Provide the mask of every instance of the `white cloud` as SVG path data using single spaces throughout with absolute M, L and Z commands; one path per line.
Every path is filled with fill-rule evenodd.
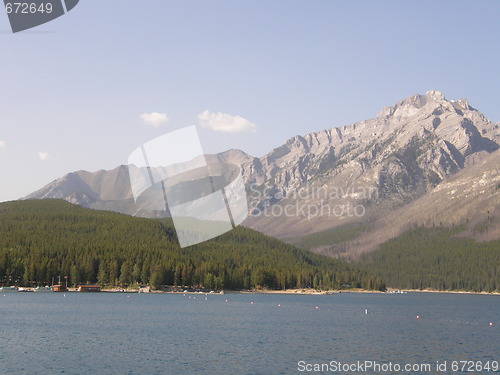
M 143 121 L 144 125 L 149 125 L 155 127 L 159 127 L 160 125 L 169 121 L 169 119 L 166 113 L 163 113 L 154 112 L 150 113 L 145 113 L 140 115 L 140 116 Z
M 214 131 L 230 133 L 245 132 L 255 132 L 257 125 L 240 116 L 236 116 L 219 112 L 217 113 L 212 113 L 206 110 L 198 115 L 198 119 L 201 126 L 208 128 Z
M 49 157 L 49 156 L 48 152 L 40 152 L 39 151 L 38 156 L 41 161 L 44 161 L 48 159 Z
M 1 140 L 0 141 L 0 148 L 5 148 L 6 144 L 6 142 Z

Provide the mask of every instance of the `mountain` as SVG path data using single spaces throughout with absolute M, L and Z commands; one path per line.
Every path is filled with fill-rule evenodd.
M 499 148 L 500 127 L 487 119 L 464 99 L 455 102 L 446 100 L 442 92 L 430 91 L 423 95 L 415 95 L 382 110 L 376 118 L 337 128 L 295 137 L 259 160 L 246 165 L 247 180 L 262 187 L 267 184 L 267 199 L 257 192 L 253 195 L 260 199 L 258 208 L 268 205 L 267 214 L 261 214 L 248 221 L 251 227 L 274 236 L 291 239 L 349 223 L 376 220 L 428 193 L 448 177 L 464 169 L 472 168 Z M 273 213 L 282 213 L 276 206 L 298 208 L 288 210 L 295 215 L 280 215 L 282 220 L 275 220 Z M 349 204 L 363 207 L 358 215 L 346 211 Z
M 58 199 L 63 199 L 73 204 L 79 205 L 83 207 L 104 210 L 109 210 L 132 215 L 137 215 L 141 210 L 135 205 L 130 185 L 128 167 L 123 165 L 109 171 L 101 170 L 96 172 L 80 171 L 70 173 L 54 181 L 37 191 L 22 199 L 45 199 L 49 198 Z
M 154 188 L 148 190 L 135 202 L 131 187 L 128 165 L 122 165 L 112 170 L 101 170 L 96 172 L 80 171 L 73 172 L 53 181 L 47 185 L 23 198 L 24 200 L 43 199 L 62 199 L 74 204 L 87 208 L 102 210 L 107 210 L 139 217 L 154 218 L 166 217 L 170 216 L 167 210 L 150 210 L 149 198 L 156 197 Z M 230 150 L 216 155 L 206 155 L 207 162 L 211 165 L 225 163 L 241 165 L 252 158 L 240 150 Z
M 336 175 L 352 180 L 361 175 L 374 179 L 386 196 L 395 193 L 401 198 L 414 195 L 414 191 L 407 191 L 408 186 L 403 183 L 397 186 L 388 185 L 393 179 L 406 178 L 416 187 L 425 186 L 429 179 L 440 179 L 473 162 L 475 155 L 496 151 L 500 137 L 500 125 L 494 124 L 469 105 L 466 99 L 461 99 L 457 102 L 446 100 L 442 92 L 430 91 L 423 95 L 415 95 L 382 110 L 376 118 L 341 127 L 294 137 L 262 158 L 256 159 L 247 164 L 246 173 L 247 181 L 260 183 L 272 181 L 276 189 L 284 193 L 295 190 L 306 182 L 321 179 L 325 181 Z M 412 164 L 408 157 L 418 156 L 419 160 Z M 369 176 L 368 169 L 373 176 Z
M 498 212 L 498 179 L 500 124 L 494 124 L 463 98 L 457 101 L 447 100 L 441 92 L 432 90 L 423 95 L 414 95 L 383 109 L 375 118 L 340 127 L 293 137 L 263 157 L 253 157 L 238 150 L 230 150 L 220 154 L 207 156 L 208 160 L 240 165 L 245 180 L 252 214 L 243 224 L 269 235 L 296 243 L 311 244 L 308 248 L 331 255 L 373 250 L 381 243 L 402 233 L 413 225 L 421 224 L 474 222 L 476 226 L 485 220 L 494 220 Z M 67 175 L 26 197 L 30 199 L 60 198 L 85 207 L 112 210 L 138 216 L 159 217 L 166 212 L 152 212 L 132 200 L 127 166 L 121 166 L 114 170 L 91 173 L 82 171 Z M 474 232 L 475 238 L 491 239 L 500 236 L 495 224 L 480 234 Z

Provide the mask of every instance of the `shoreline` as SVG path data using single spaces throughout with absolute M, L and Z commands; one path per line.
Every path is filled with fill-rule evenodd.
M 379 294 L 402 294 L 397 292 L 410 293 L 425 293 L 458 294 L 492 295 L 500 295 L 500 292 L 485 292 L 463 291 L 452 291 L 428 289 L 390 289 L 387 291 L 381 291 L 361 289 L 340 290 L 322 291 L 318 291 L 310 289 L 289 289 L 285 290 L 267 290 L 245 291 L 233 291 L 236 293 L 261 294 L 280 294 L 303 295 L 329 295 L 333 294 L 356 293 Z M 394 290 L 394 293 L 390 292 Z M 228 291 L 227 293 L 232 293 Z
M 459 294 L 465 294 L 484 295 L 500 295 L 500 292 L 487 292 L 461 291 L 445 291 L 430 289 L 425 289 L 421 290 L 417 289 L 410 289 L 406 290 L 403 290 L 408 292 L 425 293 L 438 293 Z
M 395 294 L 418 293 L 456 294 L 481 295 L 485 295 L 500 296 L 500 292 L 485 292 L 442 290 L 428 289 L 389 289 L 386 291 L 368 290 L 359 288 L 336 290 L 317 290 L 308 288 L 294 289 L 272 290 L 263 289 L 243 290 L 234 290 L 212 291 L 211 292 L 191 290 L 191 291 L 154 290 L 150 289 L 147 291 L 140 290 L 135 288 L 131 289 L 125 289 L 105 288 L 97 293 L 124 293 L 169 294 L 201 294 L 212 295 L 235 294 L 270 294 L 293 295 L 331 295 L 349 293 L 382 294 Z M 92 292 L 80 292 L 75 288 L 68 288 L 64 293 L 94 293 Z M 63 293 L 61 292 L 53 292 L 56 293 Z
M 274 290 L 224 290 L 222 294 L 271 294 L 294 295 L 329 295 L 342 294 L 355 293 L 359 294 L 363 293 L 368 294 L 392 294 L 421 293 L 453 294 L 489 295 L 500 296 L 500 292 L 485 292 L 463 291 L 448 291 L 428 289 L 419 290 L 415 289 L 390 289 L 387 291 L 379 291 L 353 288 L 348 290 L 338 290 L 318 291 L 314 289 L 296 289 Z M 169 294 L 211 294 L 209 293 L 195 291 L 187 292 L 159 291 L 151 291 L 148 293 Z M 210 295 L 219 295 L 219 292 L 215 292 Z M 396 291 L 393 293 L 390 291 Z

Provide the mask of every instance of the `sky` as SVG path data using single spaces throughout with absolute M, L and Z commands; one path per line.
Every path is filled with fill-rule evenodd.
M 160 0 L 82 0 L 75 8 L 60 18 L 26 31 L 13 34 L 5 11 L 0 8 L 0 201 L 17 199 L 72 171 L 110 169 L 126 163 L 131 152 L 145 142 L 176 129 L 196 124 L 205 153 L 212 153 L 234 148 L 261 157 L 292 137 L 375 117 L 382 108 L 412 95 L 434 89 L 441 91 L 450 99 L 466 98 L 493 122 L 500 121 L 499 89 L 500 77 L 500 1 L 425 0 L 416 2 L 403 1 L 267 0 L 240 1 L 230 0 Z

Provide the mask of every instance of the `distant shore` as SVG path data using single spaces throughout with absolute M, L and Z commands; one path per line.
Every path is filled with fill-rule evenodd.
M 308 288 L 302 288 L 300 289 L 292 289 L 270 290 L 265 289 L 245 290 L 224 290 L 224 294 L 276 294 L 299 295 L 328 295 L 339 294 L 356 293 L 379 294 L 396 294 L 413 292 L 424 293 L 458 294 L 496 295 L 500 295 L 500 292 L 485 292 L 463 291 L 450 291 L 427 289 L 420 290 L 412 289 L 390 289 L 386 291 L 369 290 L 358 288 L 336 290 L 320 291 Z M 159 291 L 150 291 L 153 293 L 168 293 L 173 294 L 186 293 L 198 294 L 203 293 L 194 291 L 190 292 L 181 292 Z M 215 292 L 215 294 L 219 294 L 219 292 Z
M 238 293 L 261 294 L 274 294 L 311 295 L 325 295 L 347 293 L 385 293 L 381 291 L 358 289 L 351 289 L 320 291 L 314 289 L 306 288 L 302 288 L 300 289 L 291 289 L 271 290 L 261 289 L 246 291 L 237 291 Z
M 459 294 L 466 294 L 485 295 L 500 295 L 500 292 L 488 292 L 462 291 L 448 291 L 429 289 L 421 289 L 423 290 L 415 289 L 411 289 L 407 290 L 404 290 L 408 292 L 431 293 L 438 293 Z
M 317 295 L 339 294 L 344 293 L 358 293 L 381 294 L 393 294 L 392 291 L 394 291 L 394 294 L 398 294 L 398 292 L 405 293 L 411 292 L 426 293 L 459 294 L 466 294 L 489 295 L 500 295 L 500 292 L 485 292 L 463 291 L 451 291 L 441 290 L 425 289 L 421 290 L 417 289 L 390 289 L 386 291 L 369 290 L 358 288 L 351 288 L 353 289 L 348 289 L 325 291 L 319 291 L 312 289 L 296 289 L 274 290 L 266 290 L 244 291 L 236 291 L 239 293 L 272 294 L 284 294 Z
M 409 289 L 391 289 L 387 291 L 368 290 L 359 288 L 353 288 L 351 289 L 334 290 L 324 291 L 320 291 L 313 289 L 295 289 L 273 290 L 264 290 L 266 289 L 258 290 L 234 291 L 228 290 L 223 292 L 230 294 L 232 293 L 245 294 L 277 294 L 300 295 L 326 295 L 339 294 L 356 293 L 379 294 L 397 294 L 413 292 L 424 293 L 458 294 L 496 295 L 500 295 L 500 292 L 484 292 L 462 291 L 449 291 L 426 289 L 421 290 Z
M 104 288 L 99 291 L 102 293 L 140 293 L 163 294 L 211 294 L 215 295 L 220 294 L 266 294 L 301 295 L 328 295 L 352 293 L 383 294 L 392 294 L 419 293 L 463 294 L 484 295 L 495 295 L 499 296 L 500 292 L 489 292 L 459 291 L 454 290 L 416 289 L 389 289 L 385 291 L 369 290 L 360 288 L 356 288 L 336 290 L 318 290 L 310 288 L 272 290 L 264 289 L 238 290 L 209 291 L 203 290 L 178 288 L 177 290 L 154 290 L 148 287 L 139 289 L 135 288 L 114 288 Z M 68 288 L 65 292 L 73 293 L 78 292 L 78 288 Z M 27 291 L 34 291 L 34 288 L 20 288 L 23 289 L 31 289 Z

